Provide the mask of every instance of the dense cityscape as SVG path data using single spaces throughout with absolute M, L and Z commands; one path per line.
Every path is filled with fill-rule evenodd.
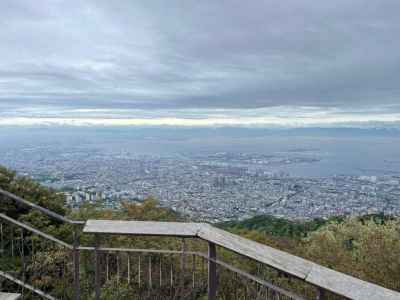
M 358 215 L 382 212 L 386 214 L 399 215 L 400 178 L 397 174 L 374 176 L 360 176 L 338 175 L 327 177 L 295 177 L 281 170 L 281 166 L 307 165 L 319 162 L 321 158 L 317 149 L 298 149 L 288 152 L 271 155 L 222 152 L 204 155 L 184 154 L 169 156 L 136 155 L 126 151 L 111 153 L 75 147 L 61 151 L 55 147 L 34 147 L 3 153 L 0 163 L 18 171 L 20 175 L 29 176 L 42 183 L 64 192 L 69 205 L 76 207 L 86 202 L 99 202 L 110 208 L 118 208 L 122 201 L 133 201 L 139 203 L 150 196 L 157 199 L 161 206 L 170 208 L 194 219 L 214 222 L 230 220 L 239 220 L 262 214 L 266 214 L 293 219 L 307 219 L 337 215 Z

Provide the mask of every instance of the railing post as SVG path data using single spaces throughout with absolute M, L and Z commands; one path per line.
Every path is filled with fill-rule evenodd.
M 317 295 L 316 299 L 319 300 L 324 300 L 326 299 L 325 294 L 325 290 L 321 288 L 318 288 L 317 291 Z
M 127 279 L 128 285 L 130 285 L 131 279 L 130 269 L 131 265 L 130 260 L 130 254 L 131 253 L 127 252 Z
M 80 243 L 79 238 L 79 234 L 77 228 L 74 228 L 73 237 L 73 254 L 74 274 L 74 286 L 75 298 L 76 300 L 80 300 L 80 256 L 79 245 Z
M 10 227 L 11 229 L 10 233 L 11 237 L 10 240 L 11 238 L 11 257 L 14 257 L 14 227 L 12 224 Z
M 180 270 L 181 272 L 179 288 L 180 288 L 181 298 L 183 297 L 185 285 L 185 275 L 186 265 L 185 267 L 186 261 L 185 253 L 186 251 L 186 243 L 185 239 L 182 239 L 181 258 Z
M 0 250 L 1 256 L 4 256 L 4 248 L 5 250 L 4 244 L 3 229 L 3 224 L 1 221 L 0 226 L 0 248 L 1 248 Z
M 26 283 L 26 270 L 25 251 L 25 246 L 24 242 L 25 238 L 25 232 L 23 228 L 21 228 L 21 233 L 20 237 L 21 241 L 20 246 L 20 250 L 22 266 L 22 279 L 23 283 Z M 22 287 L 22 293 L 21 291 L 22 299 L 24 299 L 24 287 Z
M 100 277 L 100 253 L 99 249 L 100 243 L 100 238 L 98 234 L 96 234 L 95 237 L 95 298 L 96 300 L 100 300 L 101 296 Z
M 216 257 L 216 245 L 213 243 L 209 242 L 208 245 L 208 300 L 214 300 L 216 299 L 217 289 L 217 278 L 216 261 L 215 263 Z

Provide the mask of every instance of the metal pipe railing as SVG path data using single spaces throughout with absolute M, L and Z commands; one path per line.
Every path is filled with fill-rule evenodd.
M 57 300 L 57 299 L 46 293 L 22 281 L 7 273 L 0 270 L 0 277 L 2 277 L 15 283 L 22 287 L 27 289 L 31 291 L 45 299 L 52 300 Z
M 0 214 L 0 218 L 9 222 L 19 227 L 29 231 L 50 241 L 54 242 L 71 250 L 73 249 L 73 246 L 52 236 L 45 233 L 30 226 L 13 219 L 1 213 Z
M 73 245 L 70 245 L 54 237 L 44 233 L 27 225 L 10 218 L 3 214 L 1 214 L 1 218 L 5 219 L 10 222 L 22 228 L 24 228 L 46 239 L 57 243 L 69 249 L 73 249 L 74 280 L 75 299 L 80 300 L 80 282 L 79 278 L 80 274 L 80 261 L 79 248 L 80 244 L 79 239 L 79 234 L 78 230 L 76 226 L 81 226 L 85 225 L 85 221 L 72 220 L 66 217 L 61 215 L 41 206 L 26 200 L 14 194 L 4 190 L 0 188 L 0 194 L 32 209 L 39 211 L 48 216 L 63 223 L 69 224 L 74 226 L 73 233 Z
M 62 222 L 75 225 L 84 225 L 86 221 L 79 221 L 71 220 L 67 218 L 48 209 L 26 200 L 16 195 L 6 191 L 2 189 L 0 189 L 0 195 L 2 195 L 9 198 L 14 200 L 18 203 L 22 204 L 31 208 L 39 211 L 50 217 Z

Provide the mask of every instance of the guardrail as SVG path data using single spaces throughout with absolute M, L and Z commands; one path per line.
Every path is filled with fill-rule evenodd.
M 382 287 L 324 267 L 307 260 L 233 234 L 204 223 L 158 222 L 124 221 L 95 220 L 81 221 L 74 221 L 59 215 L 10 193 L 0 189 L 0 194 L 39 211 L 58 220 L 74 226 L 74 241 L 72 245 L 67 243 L 0 213 L 0 219 L 22 230 L 20 240 L 23 258 L 23 263 L 26 258 L 24 242 L 24 231 L 36 235 L 61 247 L 72 254 L 72 268 L 74 287 L 74 299 L 81 300 L 81 260 L 82 252 L 86 251 L 94 254 L 94 287 L 95 298 L 99 300 L 101 296 L 102 281 L 109 280 L 109 274 L 116 271 L 118 283 L 123 273 L 126 278 L 128 284 L 132 284 L 132 253 L 140 254 L 137 258 L 135 265 L 137 272 L 135 279 L 139 289 L 142 285 L 145 274 L 148 279 L 147 285 L 150 289 L 154 286 L 156 262 L 159 269 L 157 273 L 158 288 L 165 288 L 165 275 L 169 274 L 169 290 L 172 296 L 172 291 L 179 290 L 181 298 L 187 299 L 183 296 L 185 281 L 188 277 L 186 260 L 190 258 L 192 267 L 190 273 L 193 299 L 195 286 L 201 293 L 203 284 L 196 284 L 196 276 L 207 281 L 205 286 L 208 299 L 213 300 L 217 298 L 219 280 L 217 271 L 218 267 L 233 273 L 255 284 L 250 299 L 293 299 L 300 300 L 305 298 L 287 289 L 265 279 L 240 269 L 217 258 L 217 248 L 222 248 L 278 271 L 283 276 L 296 279 L 316 288 L 316 293 L 312 296 L 320 300 L 327 299 L 327 293 L 332 293 L 343 298 L 358 300 L 373 299 L 393 300 L 400 299 L 400 293 Z M 206 241 L 208 248 L 208 252 L 194 251 L 187 251 L 183 243 L 182 250 L 119 248 L 108 247 L 101 245 L 100 239 L 107 235 L 146 236 L 169 237 Z M 20 285 L 24 285 L 37 294 L 43 296 L 52 297 L 21 280 L 1 271 L 0 276 L 5 274 L 7 278 Z M 80 246 L 79 234 L 88 234 L 95 235 L 96 244 L 92 246 Z M 162 255 L 179 255 L 180 259 L 180 267 L 174 265 L 175 261 L 168 259 L 168 269 L 162 263 Z M 111 267 L 110 262 L 111 255 L 115 261 L 115 265 Z M 144 261 L 146 257 L 147 271 L 144 275 Z M 101 273 L 104 267 L 101 262 L 105 262 L 105 275 Z M 240 295 L 236 292 L 235 299 L 243 299 Z M 232 289 L 237 289 L 236 283 L 232 282 Z M 247 291 L 250 285 L 245 284 L 243 288 Z M 204 267 L 203 261 L 207 266 L 206 270 L 201 271 Z M 1 226 L 1 237 L 3 242 L 3 230 Z M 2 241 L 2 252 L 4 255 L 4 246 Z M 156 260 L 152 255 L 160 255 Z M 178 281 L 176 273 L 182 277 Z M 122 260 L 125 266 L 121 268 Z M 199 263 L 196 258 L 203 260 Z M 140 253 L 148 255 L 142 257 Z M 23 279 L 27 278 L 24 273 Z
M 2 189 L 0 189 L 0 195 L 2 195 L 17 202 L 18 203 L 26 206 L 39 211 L 50 217 L 62 222 L 69 224 L 76 225 L 84 225 L 86 221 L 79 221 L 71 220 L 46 208 L 40 206 L 36 204 L 26 200 L 16 195 Z

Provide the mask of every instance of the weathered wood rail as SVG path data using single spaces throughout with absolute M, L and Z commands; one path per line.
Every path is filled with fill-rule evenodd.
M 99 234 L 130 235 L 135 236 L 163 236 L 199 238 L 209 243 L 209 251 L 208 255 L 209 263 L 209 299 L 215 299 L 216 291 L 216 276 L 215 271 L 216 245 L 272 267 L 286 274 L 293 276 L 319 288 L 320 288 L 319 299 L 323 299 L 323 295 L 325 290 L 350 299 L 359 300 L 371 299 L 382 300 L 400 300 L 400 293 L 379 286 L 333 270 L 304 259 L 273 248 L 233 234 L 204 223 L 155 222 L 130 221 L 88 220 L 83 230 L 84 233 Z
M 73 226 L 73 246 L 67 243 L 0 213 L 0 221 L 5 221 L 13 226 L 21 229 L 21 242 L 24 242 L 24 231 L 30 233 L 61 246 L 72 253 L 73 264 L 74 298 L 77 300 L 81 299 L 80 286 L 80 260 L 82 251 L 89 251 L 95 254 L 95 289 L 96 299 L 100 299 L 100 253 L 118 252 L 125 253 L 141 252 L 152 254 L 175 254 L 197 256 L 206 259 L 208 266 L 208 299 L 212 300 L 216 299 L 218 286 L 217 266 L 221 266 L 259 284 L 288 299 L 303 300 L 303 298 L 293 293 L 261 279 L 218 259 L 217 247 L 221 247 L 279 271 L 281 273 L 297 279 L 318 288 L 317 299 L 323 300 L 327 291 L 348 299 L 361 300 L 400 300 L 400 293 L 382 287 L 333 270 L 304 259 L 233 234 L 204 223 L 160 222 L 126 221 L 93 220 L 83 221 L 73 221 L 10 193 L 0 189 L 0 194 L 19 203 L 40 211 L 48 216 Z M 208 253 L 167 250 L 101 247 L 99 243 L 93 246 L 81 246 L 79 240 L 81 232 L 94 235 L 99 238 L 104 235 L 151 236 L 189 238 L 196 238 L 208 242 Z M 55 299 L 32 286 L 1 271 L 0 276 L 9 280 L 32 291 L 38 295 L 48 299 Z M 1 241 L 3 251 L 3 235 Z

